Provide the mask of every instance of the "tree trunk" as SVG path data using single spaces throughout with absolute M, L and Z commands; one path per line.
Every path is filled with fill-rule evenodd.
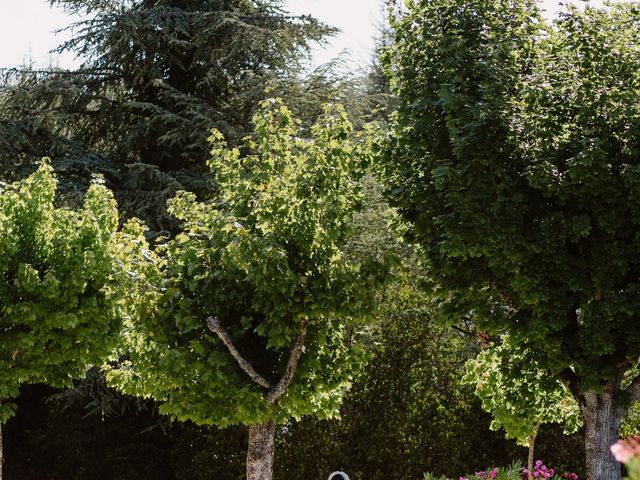
M 540 422 L 536 426 L 534 434 L 528 438 L 528 461 L 527 465 L 528 469 L 528 477 L 532 479 L 532 474 L 534 465 L 535 443 L 536 438 L 540 427 Z
M 275 435 L 275 423 L 270 420 L 263 423 L 249 426 L 249 439 L 246 462 L 246 476 L 247 480 L 272 480 L 273 474 Z
M 580 405 L 582 411 L 585 429 L 586 480 L 621 480 L 621 467 L 611 453 L 610 448 L 618 439 L 620 423 L 624 412 L 615 401 L 613 393 L 606 391 L 601 393 L 589 392 L 581 394 Z

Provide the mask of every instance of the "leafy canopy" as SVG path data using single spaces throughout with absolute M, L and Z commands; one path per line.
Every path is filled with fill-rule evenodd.
M 508 336 L 503 336 L 501 344 L 489 347 L 481 352 L 476 358 L 468 362 L 464 382 L 474 386 L 476 394 L 481 399 L 483 409 L 493 416 L 491 427 L 494 431 L 503 428 L 507 438 L 514 438 L 520 445 L 527 446 L 529 441 L 536 437 L 539 425 L 545 423 L 563 423 L 565 434 L 574 433 L 581 425 L 579 408 L 568 389 L 554 377 L 540 367 L 536 359 L 536 352 L 518 347 L 511 344 Z
M 17 396 L 21 384 L 44 383 L 58 387 L 69 386 L 73 378 L 83 375 L 89 365 L 101 363 L 112 348 L 120 328 L 124 305 L 120 300 L 121 289 L 128 281 L 122 267 L 126 268 L 125 251 L 135 249 L 135 228 L 118 233 L 118 217 L 116 204 L 110 191 L 96 179 L 86 193 L 82 210 L 71 210 L 55 207 L 56 180 L 49 162 L 44 160 L 33 175 L 21 182 L 3 186 L 0 195 L 0 422 L 6 421 L 14 412 L 9 400 Z
M 433 280 L 441 290 L 444 312 L 457 318 L 470 315 L 486 329 L 500 333 L 508 329 L 514 342 L 535 345 L 542 366 L 563 375 L 577 392 L 620 384 L 624 373 L 640 355 L 640 331 L 637 320 L 640 309 L 640 262 L 637 252 L 640 246 L 640 74 L 640 15 L 634 4 L 616 4 L 603 9 L 570 9 L 551 26 L 545 24 L 531 0 L 437 0 L 410 2 L 407 14 L 395 22 L 395 43 L 387 52 L 386 63 L 400 101 L 391 137 L 382 141 L 383 162 L 392 202 L 413 225 L 411 237 L 423 246 Z
M 213 131 L 211 166 L 219 186 L 219 198 L 210 202 L 197 202 L 193 194 L 182 192 L 170 202 L 170 212 L 183 222 L 183 231 L 160 250 L 156 269 L 146 276 L 161 286 L 149 301 L 153 308 L 127 325 L 126 344 L 131 351 L 130 362 L 110 371 L 110 380 L 126 393 L 146 395 L 162 401 L 161 411 L 178 419 L 222 426 L 259 423 L 269 419 L 280 421 L 310 413 L 323 417 L 334 415 L 358 361 L 357 348 L 350 342 L 345 325 L 368 314 L 377 273 L 344 254 L 343 247 L 361 196 L 358 180 L 363 172 L 362 160 L 351 138 L 351 127 L 341 106 L 326 106 L 324 114 L 311 129 L 311 140 L 297 137 L 298 124 L 288 109 L 275 100 L 265 102 L 254 118 L 255 135 L 238 148 L 228 149 L 219 132 Z M 206 318 L 215 316 L 242 355 L 270 383 L 280 378 L 294 341 L 304 322 L 307 326 L 307 343 L 292 384 L 274 405 L 265 399 L 265 392 L 241 370 L 220 340 L 206 330 Z

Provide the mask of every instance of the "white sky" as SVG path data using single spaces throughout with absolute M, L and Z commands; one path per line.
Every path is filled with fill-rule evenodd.
M 58 57 L 47 53 L 67 38 L 68 34 L 55 35 L 54 31 L 65 27 L 75 20 L 59 10 L 50 8 L 47 0 L 0 0 L 0 68 L 21 65 L 31 58 L 36 66 L 58 65 L 62 67 L 72 67 L 78 63 L 70 56 Z M 294 14 L 310 14 L 328 24 L 340 28 L 343 32 L 333 39 L 327 48 L 317 50 L 314 54 L 313 63 L 317 65 L 330 60 L 344 51 L 348 52 L 352 61 L 357 65 L 364 65 L 371 59 L 373 42 L 382 14 L 382 0 L 285 0 L 286 8 Z M 558 0 L 543 0 L 542 5 L 549 15 L 553 15 L 558 9 Z M 593 0 L 591 4 L 601 4 L 601 0 Z

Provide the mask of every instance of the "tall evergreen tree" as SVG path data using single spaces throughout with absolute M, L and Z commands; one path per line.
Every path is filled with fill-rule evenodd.
M 0 87 L 0 174 L 4 177 L 21 176 L 32 168 L 33 160 L 48 155 L 67 182 L 66 191 L 72 194 L 81 191 L 90 178 L 89 172 L 102 172 L 118 196 L 125 214 L 142 217 L 156 231 L 171 230 L 174 225 L 165 212 L 166 201 L 179 189 L 202 191 L 207 149 L 206 139 L 211 128 L 218 128 L 233 144 L 247 133 L 255 107 L 266 91 L 286 97 L 287 91 L 327 89 L 327 82 L 312 78 L 314 84 L 293 88 L 300 83 L 301 65 L 314 43 L 321 42 L 335 30 L 308 16 L 291 16 L 284 11 L 280 0 L 51 0 L 51 4 L 86 18 L 73 26 L 74 37 L 60 46 L 57 51 L 76 53 L 84 61 L 77 70 L 5 70 Z

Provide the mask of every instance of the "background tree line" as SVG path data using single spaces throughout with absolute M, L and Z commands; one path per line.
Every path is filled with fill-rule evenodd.
M 182 188 L 196 193 L 199 199 L 217 187 L 205 168 L 208 130 L 216 126 L 234 146 L 251 130 L 250 120 L 260 99 L 281 96 L 302 120 L 301 127 L 308 132 L 324 101 L 344 103 L 357 128 L 373 117 L 386 118 L 397 103 L 377 62 L 366 77 L 345 76 L 336 64 L 307 75 L 301 66 L 311 44 L 324 41 L 333 30 L 308 17 L 291 18 L 274 2 L 234 1 L 174 1 L 117 2 L 53 1 L 90 18 L 74 39 L 60 48 L 76 50 L 87 60 L 77 71 L 5 71 L 0 94 L 0 168 L 3 181 L 24 178 L 42 156 L 50 156 L 63 182 L 58 202 L 78 206 L 94 172 L 101 173 L 119 201 L 121 218 L 140 217 L 151 227 L 149 240 L 175 235 L 179 226 L 166 212 L 166 201 Z M 394 282 L 381 297 L 378 322 L 357 332 L 370 355 L 368 365 L 357 379 L 341 410 L 341 420 L 304 419 L 287 424 L 281 433 L 277 477 L 321 478 L 334 468 L 344 468 L 356 478 L 410 478 L 426 470 L 453 475 L 507 462 L 523 452 L 489 428 L 490 418 L 482 412 L 473 391 L 462 383 L 462 367 L 487 341 L 474 324 L 483 318 L 446 328 L 434 320 L 448 305 L 436 304 L 423 287 L 433 281 L 415 263 L 424 254 L 401 242 L 390 224 L 399 221 L 383 199 L 380 184 L 369 175 L 365 177 L 366 209 L 356 220 L 348 248 L 384 257 L 392 250 L 401 260 Z M 221 431 L 184 424 L 171 424 L 158 415 L 155 403 L 124 397 L 106 388 L 102 377 L 95 370 L 71 392 L 56 392 L 44 387 L 25 388 L 20 394 L 17 417 L 7 424 L 8 478 L 99 478 L 97 470 L 107 478 L 242 478 L 245 442 L 241 428 Z M 437 44 L 435 59 L 415 56 L 416 30 L 406 29 L 406 37 L 394 38 L 399 61 L 425 62 L 419 66 L 396 64 L 395 91 L 400 92 L 399 126 L 413 123 L 416 105 L 423 109 L 417 117 L 432 133 L 399 140 L 400 147 L 413 146 L 414 150 L 393 149 L 393 165 L 411 164 L 425 137 L 434 140 L 423 151 L 478 159 L 479 165 L 502 156 L 490 149 L 509 138 L 496 120 L 511 106 L 503 95 L 521 75 L 550 59 L 566 66 L 560 47 L 541 59 L 528 43 L 535 23 L 510 4 L 483 2 L 443 2 L 429 9 L 420 3 L 403 21 L 419 23 Z M 419 226 L 404 233 L 425 246 L 431 242 L 423 201 L 432 191 L 413 181 L 421 175 L 395 178 L 389 171 L 391 198 L 405 218 Z M 578 436 L 562 437 L 557 427 L 542 428 L 539 454 L 559 468 L 576 469 L 584 454 Z M 565 121 L 567 112 L 553 110 L 533 88 L 523 123 L 536 122 L 540 104 L 557 116 L 547 118 L 550 138 L 534 147 L 553 160 L 554 126 Z M 450 78 L 436 79 L 452 90 L 419 90 L 421 78 L 401 75 L 429 72 L 439 56 L 461 62 L 448 65 Z M 472 260 L 452 276 L 445 267 L 442 274 L 467 289 L 472 275 L 490 270 L 479 261 Z M 599 39 L 600 23 L 575 15 L 565 18 L 567 31 L 587 31 Z M 438 25 L 420 24 L 425 18 L 440 19 L 445 26 L 461 8 L 465 34 L 440 30 Z M 476 298 L 460 296 L 456 315 L 464 319 L 470 308 L 488 307 Z M 449 165 L 440 165 L 433 175 L 435 188 L 440 178 L 454 181 Z M 472 202 L 466 214 L 482 218 L 486 204 Z M 530 295 L 529 286 L 518 284 L 506 296 Z M 503 59 L 502 41 L 519 46 Z M 507 271 L 496 273 L 502 297 Z M 488 24 L 495 37 L 484 39 L 478 32 Z M 486 222 L 506 226 L 510 218 L 496 217 Z M 470 100 L 477 100 L 475 118 L 468 117 Z M 531 178 L 546 178 L 543 170 L 531 171 Z M 489 63 L 479 51 L 495 52 Z M 508 15 L 491 17 L 503 6 Z M 482 167 L 478 179 L 488 180 Z M 499 173 L 509 180 L 509 168 Z M 454 258 L 461 246 L 451 246 Z M 598 62 L 586 66 L 597 71 Z

